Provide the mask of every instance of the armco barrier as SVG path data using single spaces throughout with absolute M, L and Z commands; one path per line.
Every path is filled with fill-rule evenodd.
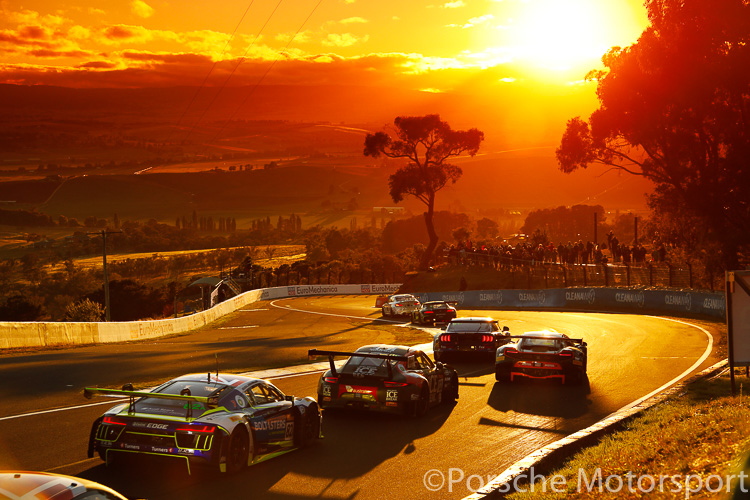
M 314 285 L 288 286 L 254 290 L 241 294 L 204 311 L 192 315 L 179 318 L 147 321 L 66 323 L 58 322 L 0 322 L 0 349 L 38 347 L 46 347 L 141 340 L 189 331 L 210 323 L 221 317 L 256 301 L 294 296 L 315 295 L 339 295 L 395 293 L 401 284 L 358 284 L 356 285 Z
M 704 316 L 713 319 L 724 319 L 726 310 L 724 294 L 719 293 L 684 291 L 644 290 L 605 288 L 566 288 L 560 289 L 508 290 L 484 291 L 435 292 L 416 294 L 421 302 L 429 300 L 441 300 L 457 302 L 458 306 L 462 308 L 529 309 L 563 309 L 624 312 L 631 313 L 655 312 L 668 314 Z
M 219 304 L 208 310 L 181 318 L 145 321 L 82 323 L 34 322 L 0 323 L 0 349 L 31 347 L 43 347 L 141 340 L 189 331 L 210 323 L 221 317 L 256 301 L 298 296 L 321 295 L 387 294 L 396 292 L 401 284 L 367 284 L 341 285 L 309 285 L 287 286 L 249 291 Z M 527 309 L 562 309 L 623 312 L 634 313 L 651 312 L 698 315 L 719 320 L 725 318 L 725 296 L 719 293 L 599 288 L 570 288 L 564 289 L 439 292 L 416 294 L 421 301 L 434 300 L 456 301 L 461 308 Z

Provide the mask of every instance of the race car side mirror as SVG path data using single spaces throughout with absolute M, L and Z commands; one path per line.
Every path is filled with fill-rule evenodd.
M 294 401 L 294 396 L 290 395 L 285 395 L 285 401 L 295 402 Z

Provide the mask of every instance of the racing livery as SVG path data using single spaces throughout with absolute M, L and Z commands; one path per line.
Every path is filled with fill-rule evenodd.
M 436 360 L 445 360 L 450 356 L 467 355 L 480 356 L 485 359 L 490 360 L 494 358 L 497 348 L 510 340 L 509 333 L 507 326 L 501 331 L 498 321 L 490 317 L 463 317 L 452 319 L 447 326 L 445 332 L 435 335 L 433 341 L 433 352 Z
M 0 475 L 0 498 L 10 500 L 73 500 L 77 499 L 84 500 L 127 500 L 126 497 L 106 486 L 90 480 L 69 476 L 44 472 L 10 471 L 2 471 Z
M 87 455 L 92 458 L 96 452 L 109 465 L 113 460 L 125 454 L 138 455 L 154 455 L 184 460 L 190 472 L 191 465 L 203 465 L 213 467 L 223 472 L 236 472 L 247 466 L 310 444 L 320 436 L 321 415 L 314 399 L 286 396 L 270 382 L 237 374 L 188 374 L 169 381 L 150 391 L 135 391 L 130 383 L 120 390 L 89 388 L 83 390 L 87 399 L 95 395 L 129 398 L 129 402 L 111 408 L 92 424 Z
M 457 317 L 457 311 L 455 307 L 455 303 L 450 303 L 443 301 L 429 301 L 421 304 L 418 310 L 412 313 L 412 323 L 423 325 L 428 324 L 434 325 L 437 323 L 446 323 Z
M 516 341 L 499 347 L 496 352 L 495 369 L 497 381 L 513 381 L 517 378 L 546 379 L 558 379 L 564 384 L 580 384 L 586 379 L 587 359 L 587 344 L 581 339 L 573 339 L 564 334 L 551 330 L 535 332 L 527 332 L 520 336 L 510 336 Z
M 421 351 L 410 347 L 377 344 L 360 347 L 354 352 L 325 351 L 314 349 L 308 351 L 309 357 L 328 356 L 331 368 L 321 376 L 318 386 L 318 401 L 322 409 L 341 408 L 380 411 L 415 416 L 422 416 L 429 407 L 442 403 L 451 403 L 458 398 L 458 375 L 454 369 L 440 362 L 435 363 Z M 337 368 L 333 360 L 334 356 L 351 356 L 341 368 Z

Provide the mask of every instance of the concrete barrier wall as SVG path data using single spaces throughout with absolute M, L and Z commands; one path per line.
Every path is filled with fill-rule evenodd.
M 74 323 L 52 322 L 0 322 L 0 349 L 75 345 L 142 340 L 190 331 L 208 324 L 224 316 L 256 301 L 295 296 L 342 294 L 340 295 L 392 293 L 398 290 L 401 284 L 359 284 L 357 285 L 319 285 L 282 287 L 254 290 L 239 295 L 221 303 L 208 310 L 179 318 L 145 321 L 117 322 L 90 322 Z
M 401 284 L 358 284 L 354 285 L 307 285 L 278 287 L 249 291 L 219 304 L 208 310 L 179 318 L 147 321 L 80 323 L 42 322 L 0 322 L 0 349 L 75 345 L 142 340 L 190 331 L 203 326 L 256 301 L 310 295 L 392 294 L 396 292 Z M 456 301 L 461 308 L 514 309 L 561 309 L 626 312 L 636 314 L 646 312 L 698 315 L 719 320 L 725 318 L 725 296 L 719 293 L 599 288 L 570 288 L 566 289 L 437 292 L 417 294 L 420 301 L 435 300 Z
M 606 288 L 564 288 L 559 289 L 507 290 L 448 292 L 435 292 L 416 294 L 420 301 L 435 300 L 455 301 L 463 308 L 524 309 L 561 309 L 624 312 L 636 314 L 647 312 L 653 312 L 666 314 L 702 316 L 712 319 L 724 319 L 726 311 L 725 296 L 721 293 L 685 291 L 645 290 Z

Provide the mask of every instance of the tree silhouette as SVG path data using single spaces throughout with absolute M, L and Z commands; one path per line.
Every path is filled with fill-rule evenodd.
M 389 179 L 390 194 L 394 202 L 398 203 L 407 195 L 414 196 L 426 205 L 427 209 L 424 215 L 429 241 L 428 245 L 420 260 L 419 268 L 424 271 L 428 268 L 438 240 L 433 221 L 435 197 L 437 192 L 449 182 L 454 183 L 461 177 L 462 171 L 459 167 L 446 163 L 447 159 L 466 153 L 474 157 L 484 138 L 484 133 L 475 128 L 464 131 L 454 131 L 447 122 L 442 121 L 437 114 L 418 117 L 397 117 L 394 121 L 396 134 L 393 138 L 383 131 L 367 135 L 365 141 L 364 155 L 377 158 L 381 155 L 392 158 L 405 158 L 409 160 L 408 164 L 399 168 Z
M 598 80 L 597 94 L 601 105 L 586 122 L 579 117 L 569 120 L 556 156 L 562 171 L 569 172 L 598 163 L 647 178 L 656 185 L 649 203 L 657 215 L 670 215 L 687 221 L 721 246 L 724 265 L 736 269 L 740 246 L 750 244 L 750 88 L 750 5 L 742 0 L 646 0 L 650 24 L 636 43 L 626 48 L 613 47 L 602 59 L 607 70 L 590 72 L 586 78 Z

